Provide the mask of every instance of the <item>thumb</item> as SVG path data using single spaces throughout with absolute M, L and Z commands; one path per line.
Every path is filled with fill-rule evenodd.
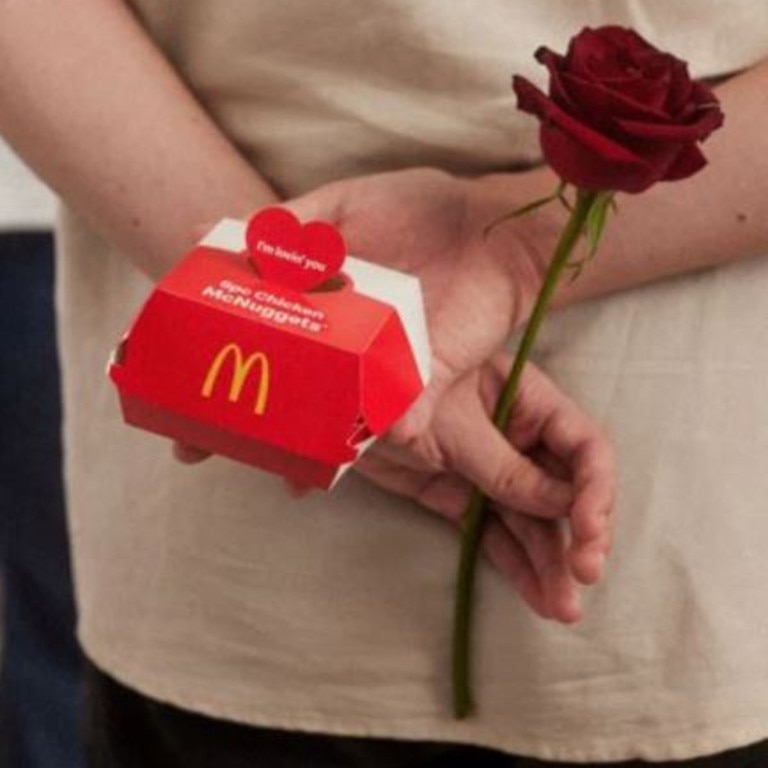
M 213 455 L 209 452 L 174 440 L 173 445 L 173 454 L 177 461 L 186 464 L 198 464 Z
M 340 224 L 343 201 L 340 185 L 331 183 L 318 188 L 298 197 L 284 201 L 281 205 L 292 212 L 302 221 L 309 221 L 314 220 L 327 222 L 338 226 Z
M 447 451 L 449 464 L 498 505 L 539 517 L 550 518 L 567 516 L 573 500 L 573 493 L 568 483 L 555 477 L 511 446 L 497 429 L 487 420 L 466 425 L 459 440 Z
M 573 502 L 573 492 L 571 486 L 516 449 L 494 425 L 476 395 L 472 393 L 471 380 L 464 378 L 453 387 L 450 398 L 445 398 L 450 407 L 441 408 L 436 414 L 434 428 L 440 439 L 446 463 L 499 505 L 539 517 L 552 518 L 567 515 Z
M 427 434 L 433 421 L 439 402 L 448 389 L 456 382 L 457 376 L 454 371 L 433 356 L 431 362 L 431 375 L 426 387 L 422 393 L 406 413 L 392 428 L 389 433 L 390 438 L 398 445 L 408 445 L 420 441 L 423 436 Z

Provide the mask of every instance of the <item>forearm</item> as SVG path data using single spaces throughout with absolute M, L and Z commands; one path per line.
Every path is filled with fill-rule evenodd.
M 113 0 L 0 0 L 0 130 L 26 161 L 101 234 L 153 277 L 162 274 L 193 240 L 200 227 L 226 215 L 241 216 L 276 199 L 272 191 L 225 138 L 151 42 L 121 1 Z
M 768 253 L 768 131 L 768 62 L 727 81 L 717 90 L 726 118 L 724 127 L 712 135 L 702 148 L 710 163 L 702 172 L 682 181 L 658 184 L 640 195 L 621 194 L 616 196 L 617 212 L 611 213 L 596 258 L 573 283 L 565 279 L 553 303 L 560 306 L 666 277 Z M 505 233 L 519 240 L 519 228 L 532 230 L 530 251 L 540 279 L 552 255 L 552 246 L 568 214 L 555 202 L 538 212 L 504 224 L 493 236 L 493 246 L 504 252 Z M 511 208 L 554 189 L 559 181 L 548 168 L 522 174 L 528 200 L 514 199 Z M 495 175 L 481 180 L 493 211 L 486 214 L 487 221 L 504 209 L 498 200 L 506 194 L 506 211 L 510 208 L 508 191 L 515 180 L 509 176 Z M 506 248 L 506 258 L 515 258 L 510 248 Z

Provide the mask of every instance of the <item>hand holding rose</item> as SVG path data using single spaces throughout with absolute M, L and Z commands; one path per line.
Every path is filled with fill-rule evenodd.
M 706 162 L 697 145 L 724 122 L 718 101 L 705 85 L 690 80 L 685 63 L 654 48 L 632 31 L 613 25 L 594 30 L 586 28 L 572 39 L 565 58 L 541 47 L 535 57 L 549 68 L 550 75 L 549 98 L 522 77 L 513 78 L 519 108 L 541 119 L 540 136 L 543 155 L 561 181 L 556 194 L 535 201 L 508 215 L 507 219 L 532 211 L 559 198 L 571 211 L 555 246 L 509 374 L 494 409 L 494 425 L 504 431 L 516 407 L 524 367 L 562 275 L 568 267 L 576 267 L 578 276 L 586 259 L 573 260 L 579 241 L 584 237 L 589 245 L 588 258 L 596 253 L 615 192 L 642 192 L 657 182 L 685 179 L 701 169 Z M 475 564 L 486 517 L 487 497 L 478 486 L 473 491 L 465 516 L 456 592 L 453 657 L 454 713 L 457 718 L 467 717 L 473 706 L 469 680 L 470 632 Z M 573 202 L 568 203 L 563 192 L 569 184 L 577 188 Z
M 340 228 L 351 253 L 364 254 L 366 259 L 419 275 L 424 290 L 433 356 L 433 378 L 420 400 L 360 467 L 375 483 L 413 497 L 456 520 L 457 505 L 467 500 L 470 485 L 478 485 L 505 511 L 499 518 L 506 528 L 506 565 L 494 560 L 508 576 L 510 542 L 534 562 L 559 563 L 538 593 L 529 587 L 536 579 L 514 579 L 531 606 L 540 613 L 569 621 L 579 617 L 574 607 L 575 582 L 592 583 L 599 579 L 610 542 L 610 512 L 613 502 L 613 461 L 609 442 L 596 425 L 534 368 L 526 372 L 526 394 L 509 426 L 512 446 L 493 428 L 490 415 L 509 367 L 496 358 L 491 367 L 483 364 L 503 346 L 511 330 L 528 316 L 541 280 L 531 254 L 546 250 L 561 218 L 560 213 L 506 229 L 501 239 L 486 233 L 486 225 L 510 205 L 513 194 L 522 200 L 541 180 L 538 175 L 519 174 L 519 186 L 499 199 L 494 186 L 481 180 L 463 180 L 431 169 L 416 169 L 335 182 L 287 204 L 302 218 L 329 220 Z M 528 536 L 521 537 L 522 514 L 551 519 L 548 525 L 526 522 Z M 567 518 L 571 532 L 567 544 L 551 518 Z

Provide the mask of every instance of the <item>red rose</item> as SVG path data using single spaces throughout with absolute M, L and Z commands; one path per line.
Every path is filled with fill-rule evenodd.
M 608 26 L 595 29 L 585 28 L 571 40 L 566 56 L 541 47 L 535 56 L 550 72 L 549 97 L 524 78 L 517 76 L 512 80 L 519 108 L 541 119 L 540 140 L 545 159 L 564 181 L 584 190 L 640 192 L 657 182 L 682 179 L 698 171 L 707 162 L 696 145 L 722 124 L 723 116 L 716 98 L 707 86 L 690 78 L 686 63 L 670 54 L 659 51 L 631 30 L 615 26 Z

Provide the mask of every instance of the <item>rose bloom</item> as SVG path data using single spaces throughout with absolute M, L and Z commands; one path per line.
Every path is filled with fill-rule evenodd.
M 640 192 L 657 182 L 686 178 L 702 168 L 707 162 L 697 145 L 723 123 L 723 117 L 717 99 L 707 86 L 690 78 L 686 63 L 670 54 L 661 52 L 631 30 L 616 26 L 607 26 L 595 29 L 585 28 L 571 40 L 565 57 L 542 47 L 536 53 L 537 60 L 546 66 L 550 73 L 549 96 L 518 75 L 512 80 L 519 108 L 541 119 L 541 146 L 545 159 L 562 180 L 584 190 Z

